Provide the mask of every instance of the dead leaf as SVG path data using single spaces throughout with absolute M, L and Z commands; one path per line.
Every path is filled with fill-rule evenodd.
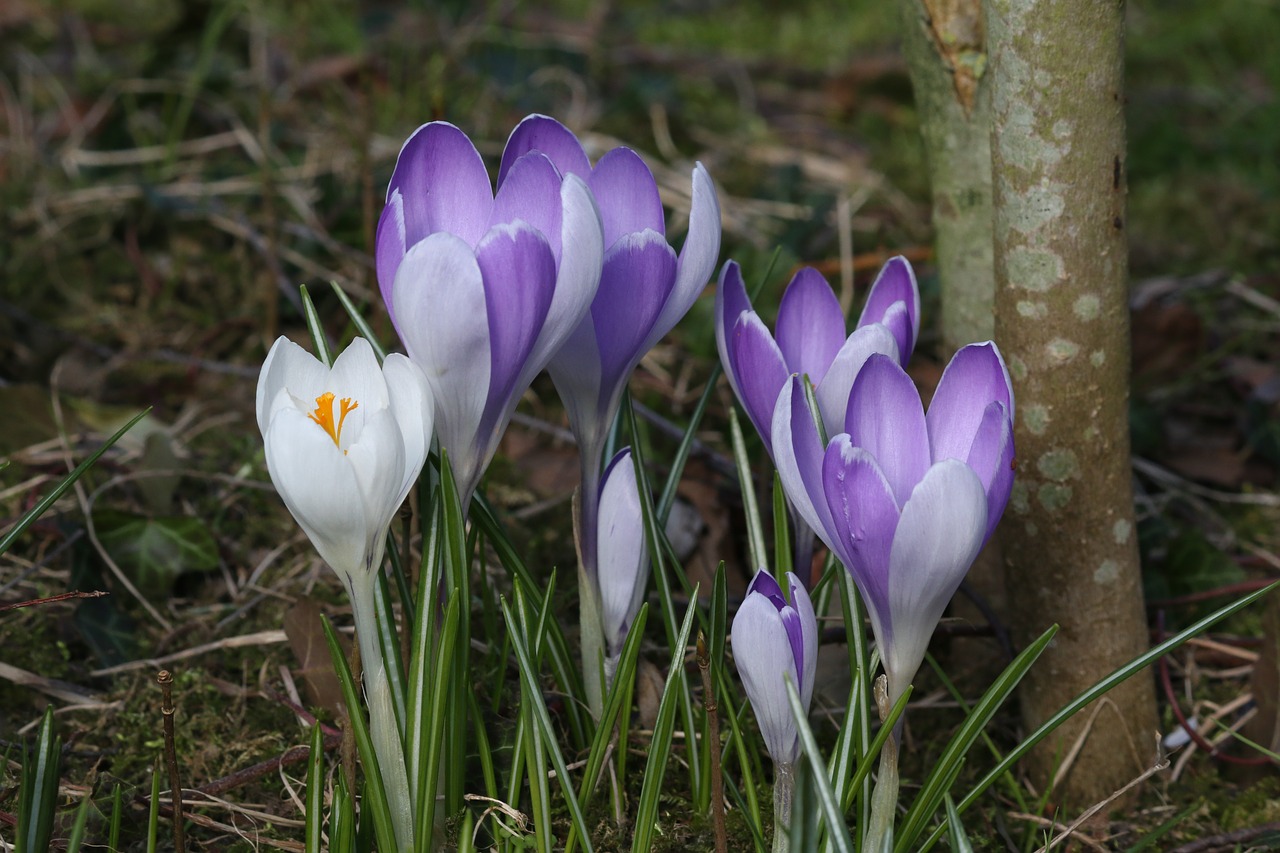
M 299 666 L 298 674 L 302 676 L 310 701 L 316 706 L 329 710 L 337 717 L 344 713 L 345 705 L 339 681 L 333 667 L 324 633 L 321 613 L 314 599 L 305 598 L 300 600 L 285 614 L 283 628 Z M 339 634 L 338 639 L 345 656 L 349 653 L 350 640 Z

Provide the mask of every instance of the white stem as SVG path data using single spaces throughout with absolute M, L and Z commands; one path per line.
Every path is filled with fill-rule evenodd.
M 774 800 L 774 828 L 773 853 L 789 853 L 789 838 L 795 777 L 793 764 L 777 763 L 775 767 Z

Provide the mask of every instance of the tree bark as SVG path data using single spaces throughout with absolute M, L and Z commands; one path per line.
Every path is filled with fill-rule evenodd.
M 1062 627 L 1055 641 L 1022 683 L 1022 714 L 1027 727 L 1037 726 L 1080 692 L 1147 647 L 1131 489 L 1128 420 L 1129 350 L 1125 221 L 1125 131 L 1123 109 L 1123 1 L 985 0 L 991 62 L 997 340 L 1004 351 L 1017 394 L 1018 475 L 1002 540 L 1018 640 L 1025 643 L 1056 621 Z M 1095 720 L 1086 708 L 1030 756 L 1032 777 L 1043 785 L 1055 784 L 1059 801 L 1073 806 L 1096 802 L 1139 773 L 1149 755 L 1156 720 L 1152 682 L 1139 675 L 1107 695 Z M 1060 767 L 1082 736 L 1083 747 L 1065 767 Z
M 990 134 L 990 92 L 983 75 L 987 61 L 981 0 L 902 0 L 903 49 L 912 83 L 925 149 L 932 193 L 932 217 L 936 235 L 936 262 L 941 286 L 942 312 L 941 332 L 946 356 L 967 343 L 989 340 L 993 335 L 993 278 Z

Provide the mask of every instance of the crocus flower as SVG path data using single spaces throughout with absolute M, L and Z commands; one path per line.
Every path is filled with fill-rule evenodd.
M 434 122 L 421 127 L 404 143 L 391 179 L 377 234 L 376 265 L 380 287 L 395 327 L 412 360 L 423 368 L 435 402 L 437 436 L 452 460 L 464 506 L 468 503 L 523 392 L 575 329 L 590 307 L 599 283 L 603 251 L 600 218 L 586 182 L 574 175 L 563 176 L 543 153 L 529 151 L 506 165 L 495 196 L 482 158 L 465 134 L 450 123 Z
M 816 617 L 806 589 L 793 572 L 787 574 L 790 602 L 784 597 L 781 587 L 767 570 L 761 569 L 754 578 L 732 624 L 731 638 L 734 660 L 758 722 L 767 750 L 776 765 L 790 766 L 798 759 L 800 750 L 797 728 L 788 703 L 785 678 L 791 678 L 806 711 L 811 701 L 816 671 L 818 639 Z
M 987 541 L 1007 503 L 1013 479 L 1013 394 L 1007 370 L 995 344 L 987 343 L 962 347 L 948 364 L 926 415 L 912 381 L 892 357 L 872 355 L 853 384 L 841 432 L 824 449 L 799 377 L 792 377 L 779 396 L 773 418 L 772 436 L 781 483 L 796 509 L 850 571 L 866 603 L 888 680 L 890 706 L 900 697 L 920 666 L 935 626 L 982 545 Z
M 601 618 L 606 646 L 605 673 L 611 678 L 629 631 L 643 600 L 650 566 L 637 481 L 630 448 L 625 448 L 615 455 L 605 470 L 600 487 L 597 549 L 598 585 L 601 598 Z
M 594 500 L 602 463 L 601 454 L 630 374 L 643 356 L 685 315 L 713 273 L 721 238 L 720 211 L 715 188 L 705 168 L 699 163 L 692 169 L 691 208 L 688 233 L 678 256 L 665 236 L 664 212 L 653 173 L 634 150 L 620 146 L 606 153 L 593 167 L 577 137 L 557 120 L 534 114 L 519 123 L 507 143 L 499 173 L 500 184 L 527 152 L 541 152 L 563 175 L 581 178 L 592 190 L 602 219 L 605 251 L 599 289 L 589 310 L 549 363 L 549 372 L 560 394 L 582 454 L 581 526 L 584 554 L 590 559 L 595 513 Z
M 371 735 L 391 810 L 394 832 L 400 849 L 414 849 L 412 803 L 400 731 L 382 651 L 374 599 L 376 578 L 382 563 L 389 526 L 425 462 L 432 431 L 433 403 L 423 372 L 402 354 L 390 354 L 380 368 L 369 342 L 357 337 L 329 367 L 283 336 L 272 347 L 259 376 L 256 405 L 269 474 L 286 505 L 322 557 L 340 577 L 350 597 L 364 664 L 364 684 L 370 715 Z
M 884 265 L 872 286 L 854 332 L 846 336 L 845 319 L 837 297 L 823 276 L 814 268 L 804 267 L 792 277 L 780 305 L 774 337 L 749 302 L 738 263 L 729 260 L 722 268 L 715 309 L 717 347 L 730 385 L 765 443 L 766 449 L 773 455 L 771 436 L 774 405 L 790 374 L 807 375 L 813 387 L 828 435 L 839 431 L 851 387 L 863 364 L 874 353 L 887 354 L 905 366 L 913 351 L 919 332 L 920 297 L 914 273 L 908 260 L 897 255 Z
M 432 429 L 432 403 L 422 371 L 401 354 L 390 354 L 380 368 L 369 342 L 357 337 L 329 368 L 292 341 L 281 336 L 272 347 L 263 366 L 257 388 L 257 419 L 264 441 L 268 471 L 286 505 L 322 557 L 349 586 L 351 577 L 376 571 L 381 565 L 388 527 L 425 462 Z

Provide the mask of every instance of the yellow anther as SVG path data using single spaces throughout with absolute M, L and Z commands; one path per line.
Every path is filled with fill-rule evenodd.
M 353 401 L 349 398 L 342 398 L 339 402 L 339 412 L 336 424 L 334 418 L 333 402 L 336 396 L 331 392 L 327 392 L 316 398 L 317 408 L 307 416 L 323 428 L 337 446 L 341 446 L 340 441 L 343 424 L 348 413 L 358 407 L 358 403 Z

